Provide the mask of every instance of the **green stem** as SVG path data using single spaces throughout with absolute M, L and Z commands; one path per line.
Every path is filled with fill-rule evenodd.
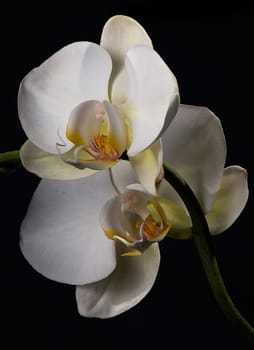
M 21 162 L 19 152 L 19 150 L 14 150 L 16 151 L 11 151 L 3 153 L 0 153 L 0 173 L 7 173 L 11 172 L 15 170 L 22 165 Z
M 188 185 L 170 166 L 164 165 L 165 176 L 166 180 L 170 183 L 180 196 L 184 202 L 191 217 L 193 238 L 195 244 L 205 272 L 215 299 L 228 320 L 249 340 L 252 345 L 254 345 L 254 330 L 252 327 L 241 314 L 234 304 L 229 295 L 224 284 L 218 265 L 215 254 L 209 229 L 204 215 L 197 199 Z

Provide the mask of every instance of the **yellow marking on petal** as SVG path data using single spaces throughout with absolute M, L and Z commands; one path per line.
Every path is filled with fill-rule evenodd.
M 109 146 L 107 140 L 108 140 L 108 136 L 101 134 L 103 135 L 96 136 L 94 140 L 99 150 L 103 152 L 103 153 L 107 153 L 107 149 Z
M 163 209 L 158 202 L 154 196 L 152 199 L 152 204 L 160 217 L 160 219 L 163 224 L 166 224 L 167 220 L 165 213 Z
M 148 203 L 146 207 L 150 215 L 157 224 L 160 224 L 162 220 L 161 221 L 161 217 L 160 215 L 152 203 Z
M 99 130 L 99 135 L 102 134 L 106 134 L 107 136 L 108 132 L 108 128 L 109 129 L 107 121 L 105 119 L 101 122 Z
M 122 149 L 123 149 L 122 143 L 123 141 L 118 138 L 120 137 L 116 137 L 118 136 L 111 132 L 110 131 L 108 138 L 108 142 L 115 151 L 116 153 L 116 150 L 120 157 L 121 154 L 118 153 L 122 153 Z M 126 149 L 127 147 L 127 145 L 123 145 L 125 146 Z
M 129 148 L 133 140 L 133 133 L 132 129 L 131 124 L 128 118 L 125 118 L 125 123 L 127 134 L 127 148 Z
M 142 254 L 139 250 L 135 249 L 132 250 L 125 253 L 122 253 L 121 256 L 138 256 Z
M 141 220 L 137 220 L 135 225 L 138 230 L 140 229 L 142 225 L 143 225 L 142 229 L 144 234 L 147 236 L 153 236 L 154 232 L 156 229 L 157 224 L 155 222 L 152 216 L 150 214 L 145 220 L 145 222 L 144 222 Z
M 128 242 L 128 243 L 132 243 L 136 241 L 132 237 L 119 233 L 118 231 L 110 230 L 103 228 L 103 230 L 107 238 L 114 240 L 116 240 L 116 237 L 118 237 L 122 238 Z
M 103 229 L 105 234 L 107 238 L 108 238 L 113 240 L 114 238 L 112 237 L 117 236 L 120 234 L 116 231 L 108 230 L 104 228 Z
M 181 240 L 188 240 L 192 239 L 193 236 L 192 231 L 192 227 L 183 228 L 181 229 L 175 229 L 173 226 L 172 228 L 168 233 L 168 237 Z
M 154 237 L 151 237 L 150 239 L 147 237 L 148 240 L 151 241 L 157 242 L 162 240 L 163 239 L 167 236 L 171 229 L 173 224 L 170 224 L 166 225 L 164 230 L 161 233 Z
M 170 225 L 167 221 L 167 219 L 163 209 L 158 202 L 155 197 L 146 206 L 149 213 L 150 214 L 146 217 L 145 221 L 139 220 L 137 220 L 136 225 L 137 230 L 141 229 L 147 240 L 156 242 L 162 240 L 168 233 L 172 226 L 172 222 Z
M 103 134 L 96 136 L 94 139 L 95 150 L 98 154 L 97 158 L 95 155 L 95 158 L 103 159 L 107 158 L 111 160 L 117 160 L 118 158 L 118 154 L 117 152 L 111 144 L 110 142 L 109 144 L 109 137 L 106 135 Z M 88 151 L 91 155 L 91 151 L 88 150 Z
M 66 135 L 67 138 L 77 146 L 84 145 L 85 143 L 85 142 L 82 137 L 79 133 L 75 131 L 70 129 L 71 128 L 67 126 Z

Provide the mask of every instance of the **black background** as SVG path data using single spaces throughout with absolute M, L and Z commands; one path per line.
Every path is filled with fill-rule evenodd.
M 176 75 L 179 85 L 182 103 L 207 106 L 221 118 L 228 146 L 227 165 L 237 164 L 247 168 L 249 175 L 250 198 L 242 214 L 233 226 L 223 234 L 213 239 L 220 268 L 230 295 L 243 315 L 254 325 L 254 287 L 253 283 L 254 263 L 253 205 L 254 201 L 253 134 L 252 120 L 253 116 L 253 7 L 242 2 L 237 4 L 227 3 L 182 4 L 164 1 L 112 1 L 102 3 L 83 3 L 83 7 L 71 1 L 68 5 L 60 4 L 56 9 L 55 4 L 37 3 L 28 6 L 11 4 L 7 9 L 2 9 L 0 33 L 1 43 L 1 127 L 0 152 L 19 148 L 26 138 L 18 119 L 16 101 L 19 84 L 24 75 L 63 46 L 74 41 L 85 40 L 98 43 L 103 25 L 111 15 L 122 14 L 132 16 L 142 24 L 152 39 L 154 47 Z M 19 251 L 19 227 L 33 192 L 40 179 L 21 168 L 15 174 L 1 175 L 0 187 L 1 193 L 1 265 L 3 269 L 1 276 L 2 304 L 0 316 L 2 321 L 0 341 L 7 341 L 6 349 L 15 344 L 20 348 L 46 349 L 73 348 L 138 349 L 150 347 L 170 349 L 252 349 L 243 337 L 234 330 L 226 320 L 214 301 L 192 242 L 165 240 L 161 243 L 161 267 L 154 287 L 144 300 L 129 311 L 111 319 L 105 320 L 84 318 L 78 315 L 74 294 L 74 287 L 57 283 L 44 278 L 30 267 Z

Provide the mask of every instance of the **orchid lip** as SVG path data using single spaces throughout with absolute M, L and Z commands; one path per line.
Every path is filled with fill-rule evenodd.
M 61 143 L 56 144 L 57 149 L 63 161 L 80 169 L 89 168 L 97 170 L 101 170 L 105 168 L 109 168 L 115 164 L 126 150 L 127 146 L 127 133 L 124 116 L 120 112 L 117 107 L 111 104 L 107 101 L 100 102 L 96 100 L 90 100 L 81 103 L 73 109 L 70 115 L 66 130 L 66 138 L 73 143 L 73 148 L 67 153 L 62 153 L 62 147 L 66 147 L 66 142 L 59 136 Z
M 168 233 L 172 225 L 167 219 L 163 209 L 158 202 L 156 198 L 151 196 L 146 193 L 142 193 L 138 191 L 127 191 L 115 198 L 118 203 L 119 209 L 119 214 L 116 219 L 117 221 L 119 217 L 119 223 L 111 225 L 111 228 L 106 228 L 102 221 L 102 226 L 106 236 L 111 239 L 121 242 L 128 250 L 122 255 L 134 255 L 141 254 L 153 244 L 162 240 Z M 110 210 L 114 210 L 114 203 Z

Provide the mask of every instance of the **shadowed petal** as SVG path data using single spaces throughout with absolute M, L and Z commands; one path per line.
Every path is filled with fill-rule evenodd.
M 33 173 L 42 178 L 56 180 L 71 180 L 78 179 L 89 176 L 95 173 L 95 170 L 89 169 L 78 169 L 72 165 L 68 164 L 62 159 L 60 155 L 53 155 L 49 153 L 43 151 L 34 145 L 28 139 L 20 150 L 20 156 L 23 166 L 29 171 Z
M 162 137 L 164 156 L 164 161 L 177 170 L 190 186 L 197 197 L 205 213 L 207 213 L 211 208 L 217 192 L 219 189 L 224 169 L 226 154 L 226 144 L 224 135 L 220 120 L 208 109 L 204 107 L 189 106 L 185 105 L 180 105 L 178 112 L 170 126 Z
M 112 274 L 105 279 L 94 283 L 82 286 L 78 286 L 76 290 L 76 296 L 79 313 L 83 316 L 89 317 L 108 318 L 115 316 L 129 309 L 137 304 L 145 297 L 152 287 L 155 281 L 158 272 L 160 261 L 159 244 L 154 244 L 142 254 L 137 256 L 118 256 L 118 260 L 117 267 Z
M 112 180 L 117 189 L 117 193 L 122 193 L 126 191 L 127 187 L 131 184 L 135 183 L 138 181 L 136 175 L 130 162 L 128 161 L 123 161 L 122 159 L 122 161 L 111 168 Z
M 114 242 L 106 238 L 100 224 L 99 216 L 101 208 L 105 202 L 116 194 L 111 184 L 108 171 L 102 171 L 86 179 L 71 181 L 56 181 L 42 180 L 34 194 L 25 218 L 21 226 L 21 238 L 20 245 L 22 252 L 29 263 L 40 273 L 49 278 L 60 282 L 72 284 L 82 284 L 91 283 L 106 277 L 112 272 L 116 264 Z
M 206 217 L 210 230 L 211 234 L 214 235 L 221 233 L 231 226 L 238 217 L 244 208 L 248 199 L 249 191 L 248 192 L 247 174 L 246 170 L 238 166 L 230 166 L 225 169 L 220 189 L 219 191 L 213 207 Z

